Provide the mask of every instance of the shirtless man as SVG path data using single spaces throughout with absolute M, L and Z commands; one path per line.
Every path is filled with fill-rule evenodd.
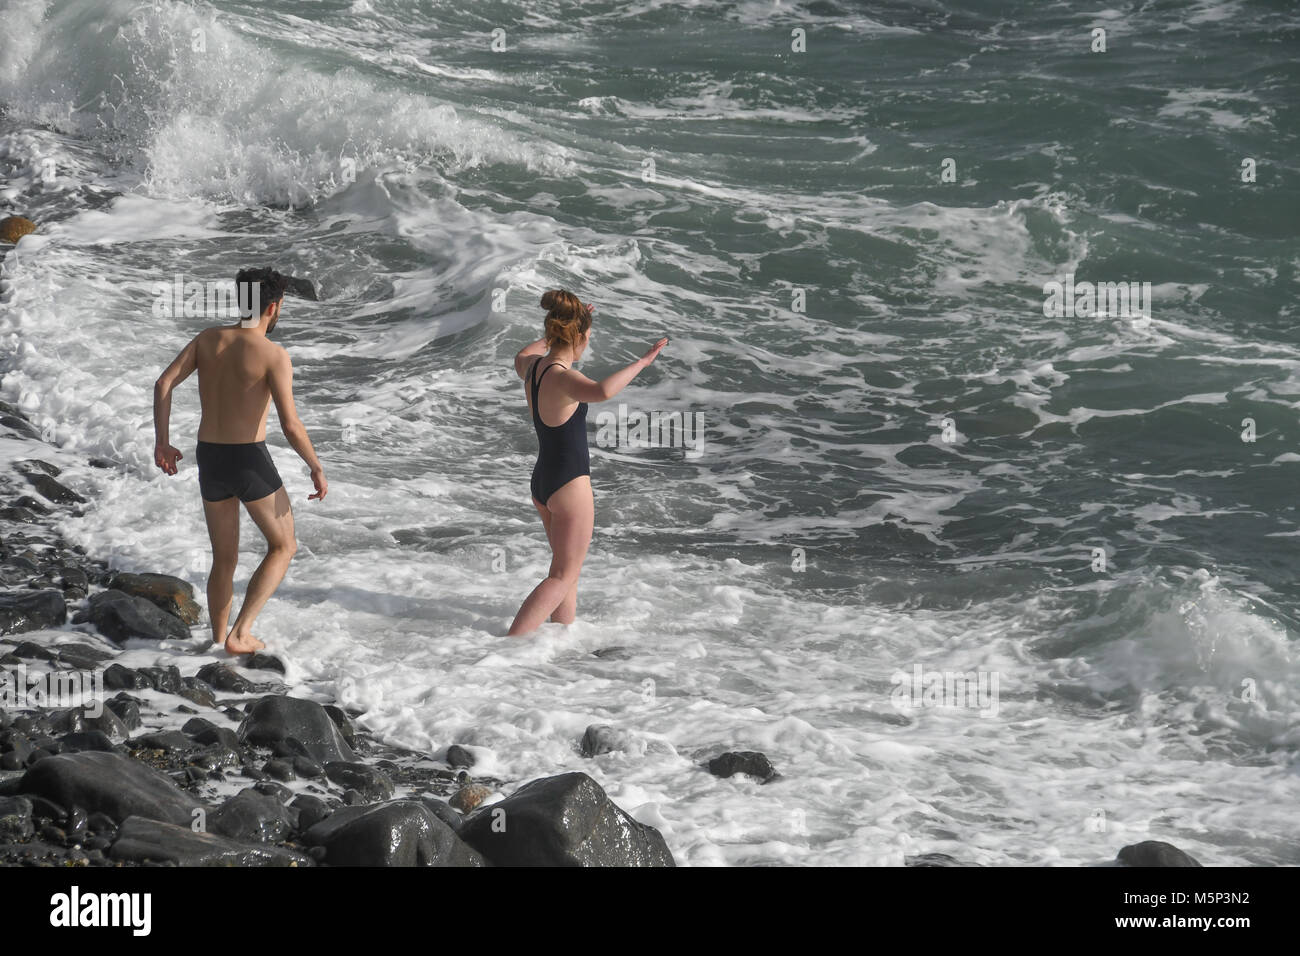
M 328 489 L 323 470 L 295 408 L 292 392 L 292 365 L 286 349 L 266 339 L 277 323 L 287 278 L 269 269 L 242 270 L 236 278 L 242 313 L 248 317 L 236 325 L 205 329 L 192 339 L 160 377 L 154 387 L 155 462 L 165 474 L 175 475 L 181 452 L 168 443 L 172 391 L 197 369 L 201 406 L 196 455 L 200 486 L 213 557 L 206 591 L 214 641 L 233 654 L 251 653 L 266 646 L 251 631 L 253 622 L 284 577 L 297 546 L 290 500 L 264 442 L 270 400 L 274 400 L 281 428 L 291 446 L 309 466 L 315 491 L 308 499 L 324 499 Z M 268 552 L 250 579 L 242 607 L 228 634 L 226 628 L 233 597 L 233 580 L 238 554 L 241 500 L 268 543 Z

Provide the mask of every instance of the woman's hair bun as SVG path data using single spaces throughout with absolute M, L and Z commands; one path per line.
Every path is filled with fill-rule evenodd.
M 561 289 L 547 290 L 541 297 L 541 306 L 547 310 L 544 324 L 546 339 L 551 346 L 558 344 L 575 345 L 579 338 L 587 334 L 591 324 L 591 313 L 581 301 L 571 292 Z

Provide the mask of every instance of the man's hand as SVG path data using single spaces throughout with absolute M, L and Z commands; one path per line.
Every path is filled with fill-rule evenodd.
M 317 499 L 323 500 L 326 495 L 328 488 L 328 483 L 324 474 L 323 469 L 315 469 L 311 471 L 311 479 L 316 490 L 315 494 L 309 495 L 309 500 Z
M 155 444 L 155 463 L 165 474 L 174 475 L 178 472 L 176 462 L 183 457 L 182 452 L 169 444 Z

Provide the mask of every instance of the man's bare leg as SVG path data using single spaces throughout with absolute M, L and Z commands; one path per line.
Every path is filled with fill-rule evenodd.
M 214 644 L 225 641 L 233 596 L 233 578 L 237 566 L 240 516 L 238 498 L 233 497 L 215 502 L 204 500 L 204 511 L 212 549 L 212 562 L 207 584 L 207 597 Z
M 254 636 L 251 630 L 253 622 L 283 579 L 297 548 L 292 510 L 286 489 L 282 486 L 275 492 L 263 498 L 245 503 L 248 512 L 267 540 L 268 552 L 250 579 L 241 609 L 226 640 L 226 650 L 233 654 L 249 653 L 264 648 L 265 644 Z

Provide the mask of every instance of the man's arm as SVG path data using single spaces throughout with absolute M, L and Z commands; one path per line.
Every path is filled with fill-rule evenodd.
M 292 393 L 292 365 L 288 353 L 282 348 L 278 348 L 268 375 L 271 394 L 276 407 L 282 431 L 292 447 L 309 466 L 316 493 L 309 495 L 309 499 L 324 499 L 328 487 L 320 461 L 317 457 L 305 427 L 298 417 Z
M 169 444 L 169 426 L 172 391 L 197 369 L 198 336 L 194 337 L 180 352 L 155 383 L 154 392 L 155 463 L 167 474 L 177 474 L 176 461 L 183 457 L 180 451 Z

